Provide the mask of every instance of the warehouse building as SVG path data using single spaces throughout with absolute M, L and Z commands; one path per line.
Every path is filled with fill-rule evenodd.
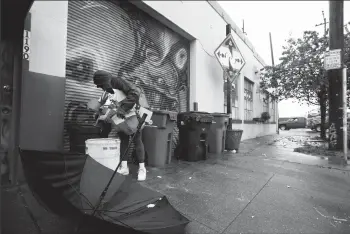
M 265 65 L 247 38 L 216 1 L 90 1 L 35 1 L 26 20 L 24 37 L 23 78 L 20 144 L 22 148 L 47 151 L 63 150 L 69 147 L 70 125 L 87 123 L 92 120 L 84 110 L 88 101 L 93 98 L 98 98 L 102 92 L 92 84 L 92 74 L 97 70 L 105 70 L 126 79 L 142 88 L 152 108 L 179 112 L 193 110 L 193 104 L 198 102 L 198 110 L 208 112 L 226 112 L 225 84 L 222 69 L 214 55 L 214 51 L 226 37 L 226 25 L 231 24 L 233 37 L 246 62 L 234 84 L 232 99 L 233 128 L 243 129 L 243 139 L 247 139 L 276 133 L 277 103 L 269 94 L 260 92 L 259 85 L 260 71 Z M 260 117 L 262 112 L 269 112 L 272 118 L 264 124 L 253 119 Z

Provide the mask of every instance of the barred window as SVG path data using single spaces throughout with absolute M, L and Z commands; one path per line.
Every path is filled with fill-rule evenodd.
M 248 79 L 246 77 L 244 80 L 244 120 L 252 120 L 253 116 L 253 89 L 254 83 Z

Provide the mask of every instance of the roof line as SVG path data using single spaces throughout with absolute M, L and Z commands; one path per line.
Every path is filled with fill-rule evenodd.
M 221 6 L 216 2 L 218 1 L 211 1 L 207 0 L 208 3 L 227 24 L 230 24 L 233 30 L 238 36 L 247 46 L 253 53 L 254 57 L 260 62 L 263 67 L 267 66 L 267 65 L 260 55 L 258 54 L 252 44 L 249 40 L 248 38 L 242 31 L 234 22 Z

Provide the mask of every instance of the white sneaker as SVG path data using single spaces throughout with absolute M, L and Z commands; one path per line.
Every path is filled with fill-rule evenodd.
M 126 166 L 120 165 L 120 166 L 117 171 L 119 174 L 125 175 L 129 175 L 129 170 L 128 166 Z
M 147 173 L 146 168 L 139 168 L 138 173 L 138 181 L 142 181 L 146 180 L 146 171 Z

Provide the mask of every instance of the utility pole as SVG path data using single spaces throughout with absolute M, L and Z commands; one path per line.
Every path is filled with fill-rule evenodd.
M 343 102 L 343 95 L 347 95 L 343 93 L 342 78 L 342 72 L 343 68 L 338 69 L 328 70 L 327 74 L 329 82 L 329 125 L 330 123 L 329 132 L 329 150 L 342 150 L 344 145 L 343 139 L 343 121 L 344 111 L 342 106 Z M 330 50 L 341 49 L 341 63 L 343 66 L 344 56 L 343 54 L 344 50 L 344 36 L 343 13 L 344 1 L 340 0 L 341 1 L 329 1 L 329 48 Z
M 274 61 L 274 56 L 273 52 L 272 39 L 271 32 L 269 32 L 270 46 L 271 56 L 272 64 L 273 68 L 275 66 Z
M 227 113 L 229 116 L 229 120 L 227 129 L 230 130 L 232 130 L 232 101 L 231 103 L 232 97 L 232 92 L 231 94 L 232 88 L 232 84 L 231 80 L 228 76 L 228 74 L 226 74 L 224 75 L 228 78 L 226 80 L 227 84 L 226 88 L 227 102 Z M 226 26 L 226 36 L 228 36 L 231 32 L 231 26 L 232 25 L 228 24 Z
M 276 125 L 276 133 L 279 134 L 279 120 L 278 103 L 278 99 L 277 101 L 275 100 L 276 103 L 275 108 L 276 108 L 275 112 L 276 120 L 275 119 Z M 274 55 L 273 50 L 272 39 L 271 32 L 269 32 L 270 48 L 271 54 L 271 58 L 273 69 L 275 65 L 274 60 Z

